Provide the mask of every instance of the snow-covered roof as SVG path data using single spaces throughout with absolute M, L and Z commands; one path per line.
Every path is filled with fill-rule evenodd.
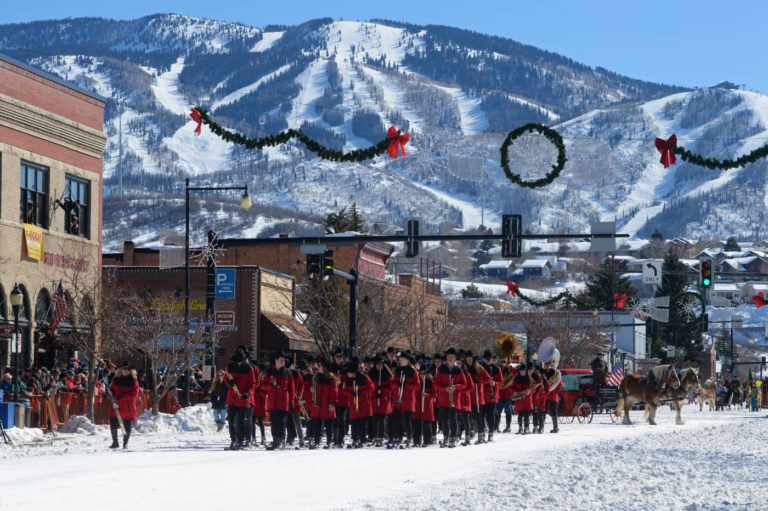
M 511 261 L 503 260 L 495 260 L 485 264 L 480 265 L 480 268 L 485 270 L 492 269 L 507 269 L 513 264 Z
M 728 259 L 724 260 L 722 264 L 726 267 L 726 265 L 738 271 L 746 271 L 745 265 L 749 264 L 760 258 L 756 256 L 747 257 Z
M 547 260 L 532 259 L 534 260 L 527 260 L 522 263 L 521 268 L 543 268 L 546 266 L 551 266 L 551 263 Z

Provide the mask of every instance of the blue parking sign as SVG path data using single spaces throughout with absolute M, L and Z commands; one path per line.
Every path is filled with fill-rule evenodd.
M 235 298 L 235 269 L 216 269 L 215 281 L 216 287 L 215 292 L 216 298 L 233 299 Z

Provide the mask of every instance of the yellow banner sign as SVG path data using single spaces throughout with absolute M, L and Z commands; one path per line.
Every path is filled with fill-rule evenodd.
M 43 245 L 43 233 L 42 228 L 34 225 L 23 223 L 27 250 L 27 255 L 30 259 L 34 259 L 42 262 L 44 258 Z

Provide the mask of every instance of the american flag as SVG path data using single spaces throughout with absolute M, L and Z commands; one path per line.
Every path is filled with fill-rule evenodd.
M 61 281 L 60 280 L 57 290 L 52 299 L 53 303 L 53 316 L 52 327 L 55 328 L 59 325 L 61 321 L 65 319 L 67 311 L 67 305 Z
M 624 373 L 620 362 L 617 362 L 615 366 L 612 374 L 606 379 L 606 383 L 609 385 L 618 387 L 623 379 Z

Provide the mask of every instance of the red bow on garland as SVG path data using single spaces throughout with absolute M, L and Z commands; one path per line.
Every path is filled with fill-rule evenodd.
M 623 309 L 627 296 L 626 294 L 622 294 L 620 295 L 617 293 L 618 294 L 614 294 L 614 298 L 615 306 L 618 309 Z
M 758 295 L 753 295 L 751 298 L 755 303 L 758 309 L 765 305 L 765 297 L 763 292 L 762 291 L 757 294 Z
M 197 123 L 197 126 L 193 133 L 197 136 L 201 134 L 202 120 L 201 113 L 196 109 L 192 107 L 190 115 L 193 121 Z
M 508 281 L 507 284 L 508 289 L 507 290 L 505 294 L 509 294 L 513 297 L 517 296 L 516 295 L 517 290 L 519 289 L 520 285 L 510 281 Z
M 406 157 L 405 146 L 408 142 L 410 137 L 409 134 L 400 134 L 398 130 L 392 125 L 387 132 L 387 139 L 390 140 L 388 148 L 386 152 L 392 158 L 396 159 L 398 156 L 398 150 L 402 151 L 403 158 Z
M 660 164 L 661 162 L 665 168 L 667 168 L 671 165 L 676 165 L 676 159 L 674 149 L 677 145 L 676 135 L 674 134 L 666 140 L 659 138 L 655 138 L 655 145 L 657 149 L 661 154 Z

